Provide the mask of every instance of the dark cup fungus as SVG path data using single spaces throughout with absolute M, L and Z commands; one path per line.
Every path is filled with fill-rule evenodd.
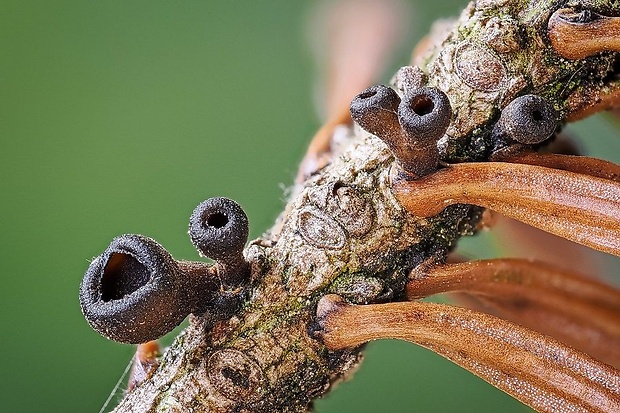
M 247 282 L 249 275 L 249 267 L 243 255 L 243 249 L 248 237 L 249 227 L 247 216 L 241 207 L 235 202 L 226 198 L 219 197 L 208 199 L 199 204 L 192 213 L 189 224 L 189 234 L 193 244 L 202 255 L 215 260 L 221 282 L 227 288 L 239 286 Z
M 350 107 L 350 111 L 353 119 L 365 130 L 375 135 L 384 141 L 391 147 L 399 142 L 402 132 L 398 120 L 397 111 L 401 100 L 397 93 L 390 87 L 382 85 L 376 85 L 367 89 L 355 97 L 352 101 Z
M 362 128 L 375 135 L 385 142 L 397 160 L 400 167 L 410 177 L 420 177 L 428 174 L 436 170 L 439 159 L 439 152 L 437 148 L 437 140 L 444 135 L 451 121 L 452 113 L 449 101 L 445 93 L 436 88 L 422 87 L 408 90 L 402 101 L 395 91 L 388 86 L 378 85 L 367 89 L 352 100 L 350 108 L 352 117 Z
M 509 145 L 515 142 L 528 145 L 533 145 L 541 143 L 550 137 L 555 131 L 558 125 L 558 113 L 547 100 L 539 96 L 530 94 L 518 97 L 508 104 L 503 110 L 498 121 L 495 126 L 493 132 L 494 137 L 497 142 L 495 145 L 500 147 Z
M 404 98 L 398 108 L 398 118 L 403 129 L 412 142 L 423 142 L 434 143 L 444 135 L 450 123 L 452 115 L 452 111 L 449 100 L 446 94 L 437 88 L 427 87 L 422 87 L 417 89 L 412 89 Z
M 207 264 L 178 262 L 160 245 L 152 239 L 139 235 L 123 235 L 114 239 L 104 252 L 92 261 L 83 279 L 80 289 L 80 303 L 86 319 L 95 330 L 107 338 L 124 343 L 141 343 L 156 339 L 166 334 L 183 321 L 188 314 L 204 311 L 201 305 L 215 289 L 213 269 Z
M 437 148 L 437 142 L 445 133 L 451 121 L 452 111 L 449 100 L 446 94 L 437 88 L 423 87 L 410 90 L 400 103 L 398 110 L 398 118 L 406 137 L 406 144 L 411 150 L 409 165 L 414 163 L 415 167 L 409 168 L 418 176 L 423 176 L 435 171 L 439 161 L 439 152 Z
M 123 235 L 114 239 L 105 251 L 91 262 L 80 287 L 80 303 L 86 319 L 95 330 L 107 338 L 124 343 L 141 343 L 158 339 L 178 325 L 190 314 L 203 315 L 212 322 L 228 317 L 238 311 L 242 301 L 243 289 L 230 287 L 240 287 L 249 277 L 249 266 L 243 256 L 243 248 L 248 236 L 248 218 L 238 204 L 226 198 L 212 198 L 198 205 L 190 220 L 190 234 L 193 242 L 200 252 L 216 261 L 216 265 L 199 262 L 177 261 L 156 241 L 140 235 Z

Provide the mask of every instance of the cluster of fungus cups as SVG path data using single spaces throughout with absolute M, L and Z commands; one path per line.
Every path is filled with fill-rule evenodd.
M 388 147 L 396 159 L 400 174 L 407 179 L 416 179 L 426 176 L 438 169 L 439 159 L 438 140 L 444 136 L 451 122 L 452 110 L 447 95 L 437 88 L 420 86 L 403 88 L 404 96 L 401 98 L 393 88 L 383 85 L 376 85 L 365 90 L 352 100 L 350 110 L 353 119 L 365 130 L 380 138 Z M 491 133 L 491 137 L 494 147 L 492 152 L 497 152 L 509 147 L 536 146 L 549 139 L 557 129 L 559 122 L 559 114 L 547 100 L 540 96 L 529 94 L 518 97 L 509 103 L 503 110 Z
M 437 169 L 439 161 L 439 151 L 437 147 L 437 142 L 445 133 L 451 121 L 452 111 L 447 95 L 439 89 L 432 87 L 419 87 L 406 90 L 403 99 L 398 95 L 394 89 L 384 85 L 377 85 L 367 89 L 353 99 L 350 106 L 350 111 L 353 119 L 365 130 L 380 138 L 388 147 L 396 158 L 400 171 L 410 178 L 419 178 L 433 172 Z
M 191 215 L 189 230 L 191 240 L 202 255 L 215 260 L 215 264 L 179 260 L 175 260 L 168 251 L 152 239 L 141 235 L 127 234 L 115 238 L 103 253 L 92 261 L 80 286 L 80 304 L 85 317 L 92 328 L 104 336 L 117 342 L 138 344 L 157 339 L 169 332 L 191 314 L 201 315 L 208 311 L 220 319 L 229 316 L 237 310 L 242 287 L 249 281 L 249 267 L 243 256 L 243 248 L 247 240 L 249 228 L 247 216 L 238 204 L 228 198 L 210 198 L 199 205 Z

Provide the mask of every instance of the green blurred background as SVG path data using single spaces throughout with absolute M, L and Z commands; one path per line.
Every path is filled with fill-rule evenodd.
M 314 67 L 304 36 L 305 20 L 313 1 L 278 0 L 266 2 L 233 1 L 3 0 L 0 4 L 0 165 L 1 215 L 0 306 L 2 363 L 0 411 L 12 412 L 98 412 L 135 349 L 108 341 L 91 330 L 80 313 L 77 290 L 90 258 L 100 253 L 115 235 L 138 232 L 158 239 L 176 258 L 197 259 L 186 233 L 188 215 L 199 202 L 211 196 L 229 196 L 243 205 L 251 221 L 251 237 L 270 227 L 283 205 L 283 186 L 291 183 L 308 140 L 319 124 L 313 104 Z M 527 409 L 466 372 L 427 351 L 405 343 L 387 341 L 370 344 L 365 362 L 354 378 L 317 404 L 317 412 L 421 412 L 486 411 L 523 412 Z M 456 15 L 465 1 L 436 0 L 413 5 L 412 34 L 394 67 L 405 63 L 410 49 L 438 16 Z M 620 153 L 619 139 L 604 141 L 603 153 Z M 601 123 L 596 120 L 576 126 L 589 135 Z M 463 249 L 474 252 L 476 246 L 470 240 Z

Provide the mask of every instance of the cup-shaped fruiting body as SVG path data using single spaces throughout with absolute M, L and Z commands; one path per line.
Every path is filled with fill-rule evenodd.
M 535 145 L 541 143 L 550 137 L 555 131 L 559 122 L 559 117 L 557 112 L 547 100 L 539 96 L 530 94 L 518 97 L 508 104 L 503 110 L 493 130 L 494 139 L 496 140 L 496 147 L 500 148 L 515 142 L 527 145 Z
M 224 287 L 233 287 L 243 285 L 249 278 L 249 267 L 243 255 L 243 249 L 249 235 L 249 226 L 247 216 L 241 207 L 235 202 L 227 198 L 219 197 L 208 199 L 199 204 L 192 213 L 189 224 L 189 234 L 192 242 L 201 254 L 216 261 L 219 277 Z
M 408 91 L 398 107 L 398 117 L 402 128 L 405 132 L 407 147 L 412 148 L 409 163 L 416 164 L 412 171 L 420 177 L 436 170 L 439 159 L 439 152 L 437 148 L 437 142 L 445 133 L 451 121 L 452 115 L 452 109 L 447 95 L 439 89 L 430 87 L 422 87 Z
M 401 138 L 402 132 L 398 120 L 397 111 L 401 100 L 397 93 L 390 87 L 382 85 L 377 85 L 369 88 L 356 96 L 352 101 L 350 106 L 350 110 L 352 117 L 362 128 L 383 140 L 392 149 Z
M 437 147 L 437 140 L 444 135 L 451 120 L 452 113 L 449 101 L 445 93 L 435 88 L 423 87 L 409 89 L 402 101 L 395 91 L 387 86 L 380 85 L 371 87 L 354 98 L 351 104 L 351 113 L 353 118 L 362 128 L 375 135 L 385 142 L 396 158 L 400 167 L 409 177 L 421 177 L 436 170 L 439 158 L 439 153 Z
M 183 321 L 190 313 L 202 310 L 200 303 L 208 301 L 208 293 L 213 289 L 213 274 L 208 265 L 193 266 L 191 273 L 186 272 L 183 262 L 178 262 L 159 244 L 150 238 L 139 235 L 124 235 L 114 239 L 105 251 L 92 261 L 83 279 L 80 289 L 80 303 L 85 317 L 91 326 L 102 335 L 116 341 L 126 343 L 141 343 L 156 339 L 166 334 Z
M 446 94 L 437 88 L 429 87 L 421 87 L 409 91 L 401 102 L 398 108 L 398 117 L 401 125 L 412 143 L 423 142 L 436 143 L 436 141 L 444 135 L 450 123 L 452 115 L 452 111 L 449 100 Z

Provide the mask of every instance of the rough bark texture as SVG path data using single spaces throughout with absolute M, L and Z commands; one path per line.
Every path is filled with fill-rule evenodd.
M 278 411 L 305 411 L 313 398 L 323 393 L 359 361 L 359 349 L 331 353 L 313 337 L 314 315 L 318 300 L 327 293 L 337 293 L 356 303 L 368 303 L 401 298 L 408 271 L 430 256 L 442 258 L 460 235 L 471 232 L 479 218 L 479 209 L 466 206 L 454 206 L 434 219 L 421 219 L 405 213 L 390 193 L 388 178 L 392 157 L 378 138 L 359 131 L 356 135 L 347 136 L 342 153 L 333 163 L 298 189 L 274 230 L 249 245 L 245 255 L 251 264 L 253 281 L 242 312 L 231 319 L 212 325 L 200 317 L 192 317 L 191 324 L 166 353 L 160 366 L 154 375 L 131 393 L 117 408 L 118 412 L 155 411 L 271 412 Z
M 313 334 L 317 301 L 328 293 L 335 293 L 356 304 L 401 300 L 407 272 L 428 258 L 441 262 L 460 236 L 474 232 L 482 211 L 476 207 L 455 204 L 433 218 L 420 218 L 405 212 L 391 193 L 390 174 L 393 158 L 380 140 L 356 128 L 338 130 L 334 138 L 332 163 L 298 186 L 274 228 L 246 248 L 245 255 L 251 266 L 252 281 L 244 293 L 246 298 L 241 311 L 230 319 L 213 324 L 208 316 L 192 317 L 191 324 L 167 351 L 157 371 L 123 400 L 116 412 L 187 411 L 204 412 L 300 412 L 308 410 L 313 399 L 329 390 L 330 386 L 348 373 L 360 360 L 360 348 L 330 352 Z M 439 144 L 442 162 L 486 160 L 492 148 L 491 131 L 501 109 L 517 96 L 532 92 L 547 98 L 564 118 L 587 110 L 592 104 L 590 96 L 615 85 L 613 66 L 616 55 L 610 52 L 582 60 L 569 61 L 561 58 L 549 45 L 546 28 L 548 17 L 558 8 L 578 3 L 603 12 L 619 12 L 612 2 L 598 1 L 571 2 L 562 1 L 480 0 L 469 5 L 454 27 L 432 37 L 430 50 L 418 59 L 431 85 L 447 93 L 454 112 L 451 125 Z

